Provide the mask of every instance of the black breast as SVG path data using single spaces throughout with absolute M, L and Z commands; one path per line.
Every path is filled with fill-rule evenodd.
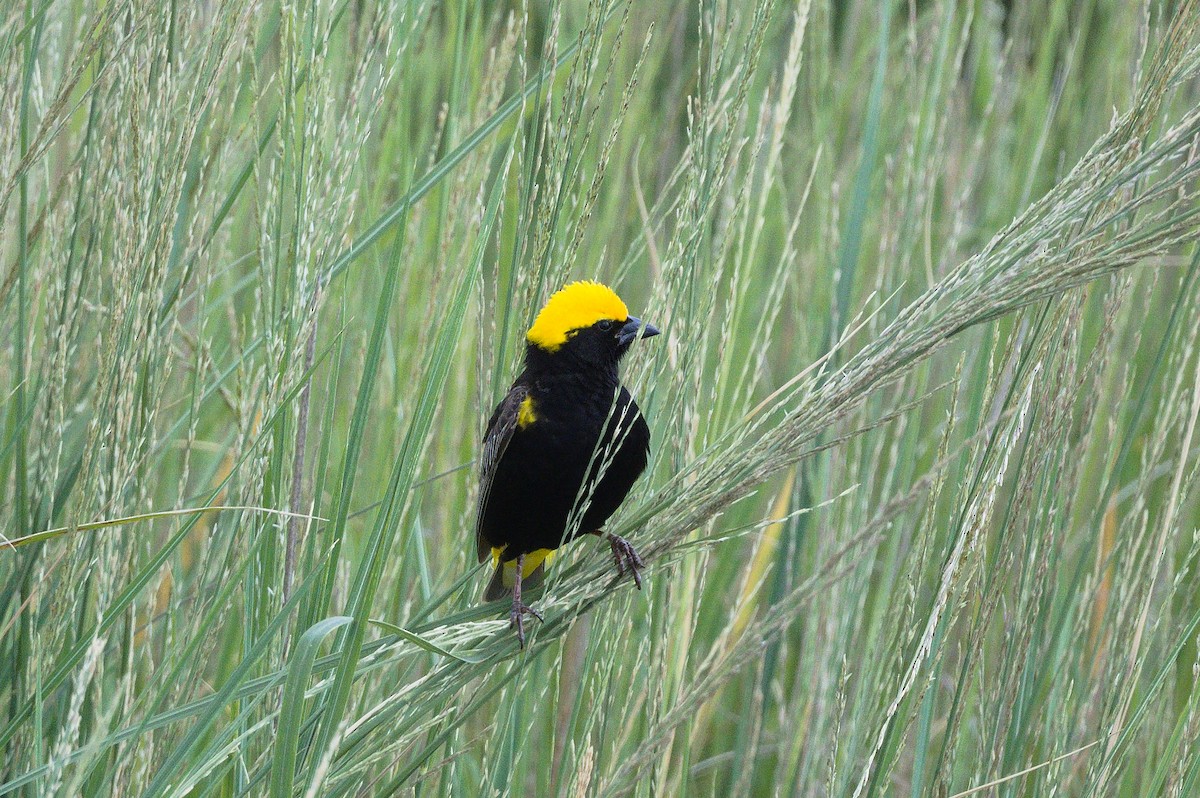
M 613 390 L 581 392 L 579 385 L 534 383 L 531 387 L 537 421 L 515 431 L 496 471 L 487 509 L 482 520 L 481 533 L 493 547 L 506 547 L 505 560 L 541 548 L 555 549 L 570 537 L 599 530 L 620 505 L 647 464 L 650 436 L 648 426 L 628 391 L 622 386 L 613 405 Z M 572 533 L 568 527 L 581 513 L 582 517 Z

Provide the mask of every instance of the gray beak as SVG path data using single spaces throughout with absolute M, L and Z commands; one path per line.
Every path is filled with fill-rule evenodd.
M 642 322 L 640 319 L 630 316 L 620 329 L 618 336 L 619 344 L 624 347 L 629 345 L 637 338 L 649 338 L 660 334 L 660 330 L 651 324 Z

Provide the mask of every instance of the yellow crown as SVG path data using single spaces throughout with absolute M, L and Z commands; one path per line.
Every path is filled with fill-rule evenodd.
M 590 281 L 579 281 L 568 284 L 551 296 L 536 318 L 526 337 L 527 341 L 546 351 L 553 352 L 567 342 L 570 332 L 590 326 L 603 319 L 624 322 L 629 318 L 627 307 L 614 291 L 602 284 Z

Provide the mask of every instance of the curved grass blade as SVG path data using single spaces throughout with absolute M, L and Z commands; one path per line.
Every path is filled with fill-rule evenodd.
M 0 540 L 0 550 L 41 542 L 73 532 L 84 532 L 122 526 L 144 521 L 197 514 L 213 511 L 244 511 L 327 522 L 327 519 L 307 514 L 250 505 L 208 505 L 199 507 L 183 508 L 175 510 L 155 511 L 101 521 L 90 522 L 73 526 L 50 529 L 9 540 Z
M 348 616 L 333 616 L 318 622 L 305 631 L 297 644 L 289 665 L 275 741 L 275 759 L 271 771 L 270 795 L 274 798 L 288 798 L 293 792 L 297 751 L 305 701 L 305 693 L 319 647 L 329 634 L 354 620 Z
M 477 664 L 488 659 L 486 655 L 473 654 L 465 655 L 450 651 L 418 635 L 399 626 L 377 619 L 369 619 L 369 623 L 386 631 L 429 652 L 467 664 Z

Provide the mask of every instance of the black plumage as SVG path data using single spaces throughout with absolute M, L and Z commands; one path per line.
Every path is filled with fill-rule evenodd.
M 635 339 L 659 334 L 657 329 L 625 314 L 625 318 L 602 318 L 585 327 L 569 330 L 561 344 L 546 346 L 533 342 L 535 330 L 530 331 L 525 367 L 491 416 L 484 439 L 476 533 L 477 552 L 480 562 L 494 556 L 497 566 L 483 597 L 491 601 L 513 591 L 512 621 L 523 643 L 521 615 L 533 612 L 519 600 L 522 581 L 527 589 L 541 580 L 546 552 L 584 533 L 608 536 L 619 571 L 629 570 L 640 588 L 640 559 L 627 541 L 603 531 L 603 525 L 615 512 L 647 465 L 651 433 L 634 399 L 619 379 L 618 362 Z M 527 554 L 538 566 L 521 578 L 523 570 L 528 571 Z M 505 564 L 512 583 L 505 582 Z

